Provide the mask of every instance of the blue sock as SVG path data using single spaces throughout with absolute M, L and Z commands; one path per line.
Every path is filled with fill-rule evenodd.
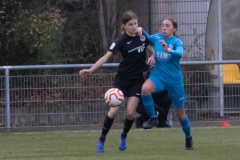
M 142 97 L 144 107 L 151 119 L 152 118 L 156 118 L 157 116 L 155 111 L 153 99 L 151 94 L 145 95 L 142 94 L 141 98 Z
M 180 122 L 180 123 L 182 127 L 183 132 L 184 130 L 185 136 L 186 138 L 190 138 L 191 137 L 190 126 L 190 122 L 187 116 L 185 114 L 185 118 L 181 121 Z

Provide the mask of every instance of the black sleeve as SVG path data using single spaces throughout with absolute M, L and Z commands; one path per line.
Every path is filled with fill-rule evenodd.
M 109 49 L 109 51 L 113 53 L 114 54 L 118 53 L 121 47 L 120 48 L 121 43 L 121 39 L 118 39 L 114 41 L 111 45 Z

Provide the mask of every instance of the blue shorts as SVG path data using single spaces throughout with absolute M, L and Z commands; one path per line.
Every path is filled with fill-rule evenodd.
M 148 80 L 150 80 L 154 83 L 155 89 L 156 92 L 160 92 L 166 89 L 168 93 L 174 107 L 180 109 L 180 108 L 184 108 L 185 100 L 186 98 L 184 88 L 184 84 L 180 84 L 169 86 L 171 85 L 164 85 L 164 84 L 156 75 L 152 74 L 151 73 Z

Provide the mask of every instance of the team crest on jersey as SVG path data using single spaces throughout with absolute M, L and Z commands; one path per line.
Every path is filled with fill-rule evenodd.
M 141 41 L 145 41 L 146 39 L 145 35 L 141 35 L 140 38 Z

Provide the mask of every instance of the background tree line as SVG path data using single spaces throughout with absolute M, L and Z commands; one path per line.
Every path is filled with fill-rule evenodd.
M 119 33 L 122 13 L 131 7 L 131 1 L 127 0 L 44 0 L 0 0 L 0 65 L 24 65 L 59 64 L 67 64 L 90 63 L 94 62 L 105 53 L 110 44 L 116 37 Z M 117 62 L 119 58 L 115 57 L 111 62 Z

